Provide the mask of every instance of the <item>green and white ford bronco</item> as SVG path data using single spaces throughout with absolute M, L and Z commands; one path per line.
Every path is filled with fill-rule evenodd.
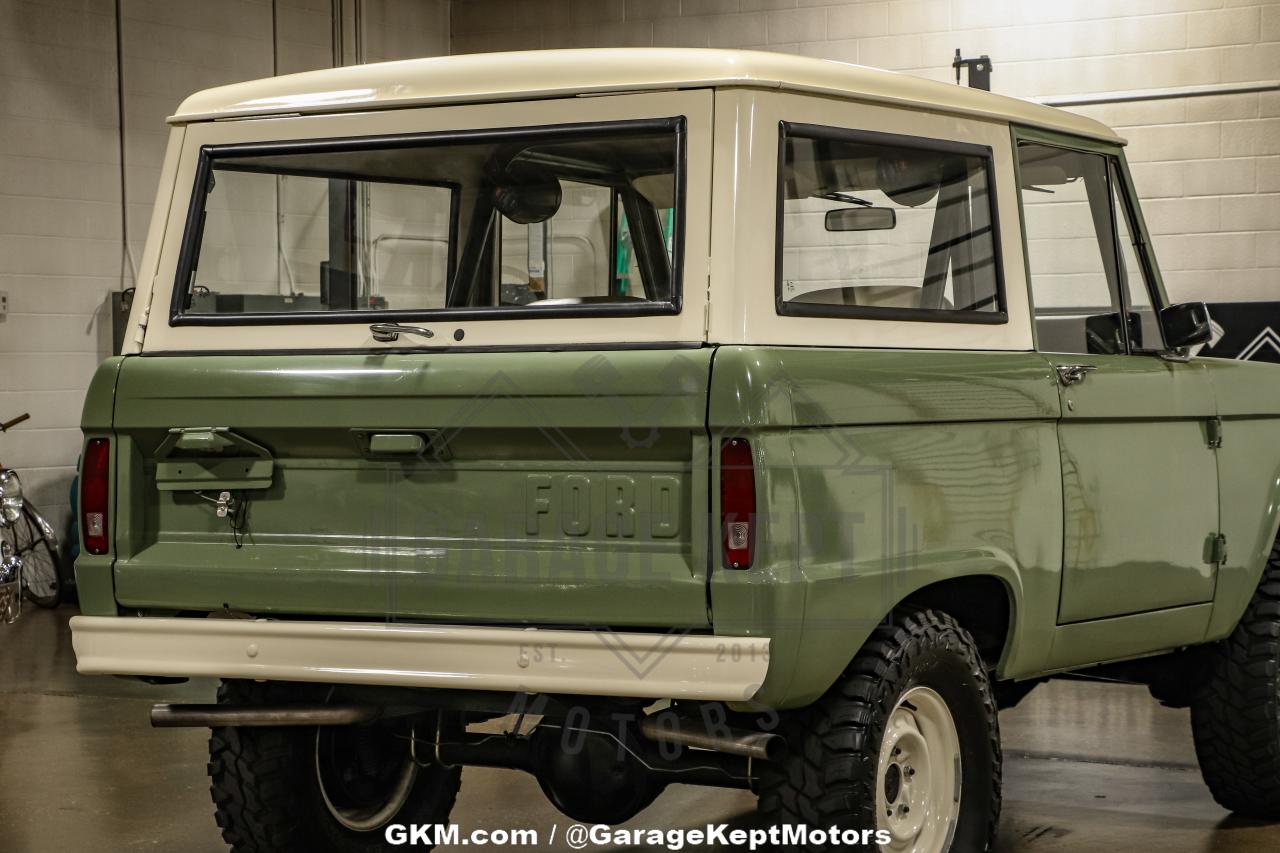
M 80 672 L 151 679 L 222 678 L 216 706 L 156 706 L 155 723 L 212 727 L 210 773 L 219 826 L 236 853 L 383 850 L 387 826 L 446 822 L 465 765 L 530 771 L 557 807 L 577 821 L 618 824 L 676 781 L 757 791 L 763 824 L 847 829 L 892 852 L 990 849 L 1002 801 L 997 713 L 1049 676 L 1079 670 L 1149 685 L 1160 702 L 1190 707 L 1205 780 L 1224 807 L 1253 817 L 1280 819 L 1280 370 L 1193 356 L 1211 331 L 1203 304 L 1168 304 L 1118 136 L 1092 120 L 1011 98 L 843 64 L 761 53 L 696 50 L 596 50 L 451 57 L 310 72 L 192 95 L 175 113 L 124 352 L 99 368 L 85 402 L 78 585 L 84 614 L 72 622 Z

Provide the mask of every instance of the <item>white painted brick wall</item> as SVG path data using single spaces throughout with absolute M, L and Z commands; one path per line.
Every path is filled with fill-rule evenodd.
M 9 314 L 0 319 L 0 419 L 30 411 L 33 420 L 0 437 L 0 461 L 20 469 L 32 496 L 61 520 L 65 515 L 70 469 L 79 451 L 78 424 L 83 391 L 102 353 L 102 331 L 98 319 L 104 295 L 119 282 L 121 225 L 113 4 L 104 0 L 75 4 L 0 0 L 0 289 L 9 293 Z
M 30 410 L 33 420 L 0 437 L 0 460 L 20 471 L 33 499 L 62 526 L 68 511 L 68 491 L 80 445 L 78 427 L 85 388 L 97 364 L 111 351 L 109 293 L 132 284 L 131 262 L 141 258 L 166 137 L 165 117 L 193 90 L 272 74 L 271 0 L 122 0 L 123 69 L 125 145 L 122 163 L 119 140 L 115 0 L 0 0 L 0 290 L 9 292 L 10 314 L 0 319 L 0 418 Z M 448 0 L 365 0 L 363 39 L 368 61 L 446 53 L 448 37 Z M 331 62 L 331 0 L 276 0 L 277 60 L 280 74 L 328 66 Z M 122 245 L 121 172 L 126 176 L 128 253 Z
M 452 49 L 455 53 L 559 46 L 571 41 L 574 46 L 723 46 L 774 50 L 877 66 L 946 81 L 955 79 L 949 63 L 956 47 L 967 55 L 990 54 L 994 62 L 993 89 L 1024 97 L 1127 91 L 1191 85 L 1280 80 L 1280 2 L 1257 0 L 760 0 L 640 0 L 591 4 L 591 20 L 577 14 L 582 4 L 561 0 L 453 0 Z M 1130 159 L 1173 299 L 1280 299 L 1280 92 L 1144 102 L 1078 109 L 1115 127 L 1131 140 Z

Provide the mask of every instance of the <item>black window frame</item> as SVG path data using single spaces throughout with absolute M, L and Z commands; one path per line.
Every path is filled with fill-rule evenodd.
M 1135 347 L 1128 322 L 1119 322 L 1125 352 L 1112 354 L 1094 353 L 1061 353 L 1041 348 L 1037 324 L 1040 317 L 1067 316 L 1081 312 L 1077 308 L 1041 309 L 1035 305 L 1035 288 L 1030 271 L 1030 245 L 1025 233 L 1025 206 L 1022 196 L 1023 188 L 1019 186 L 1019 213 L 1024 230 L 1024 243 L 1028 273 L 1028 290 L 1031 296 L 1031 320 L 1036 339 L 1036 351 L 1044 354 L 1124 357 L 1129 356 L 1160 356 L 1167 351 L 1160 315 L 1167 302 L 1157 285 L 1157 278 L 1150 238 L 1138 215 L 1139 199 L 1118 152 L 1100 149 L 1089 144 L 1073 145 L 1068 141 L 1022 138 L 1014 140 L 1013 155 L 1020 169 L 1020 150 L 1024 145 L 1052 148 L 1084 155 L 1101 157 L 1104 163 L 1105 193 L 1108 199 L 1111 253 L 1110 264 L 1099 250 L 1109 290 L 1113 290 L 1121 317 L 1129 318 L 1132 307 L 1129 283 L 1130 272 L 1124 261 L 1119 228 L 1119 217 L 1123 216 L 1134 245 L 1134 251 L 1139 263 L 1139 274 L 1156 316 L 1160 337 L 1160 348 Z
M 777 314 L 783 316 L 885 320 L 892 321 L 1002 325 L 1009 323 L 994 155 L 994 149 L 989 145 L 787 121 L 779 121 L 776 191 L 775 256 L 775 305 Z M 785 300 L 783 290 L 786 146 L 788 137 L 899 147 L 945 154 L 957 154 L 983 160 L 986 175 L 996 290 L 996 311 L 949 309 L 834 305 Z
M 1130 277 L 1135 274 L 1125 263 L 1119 228 L 1120 217 L 1123 217 L 1131 239 L 1139 267 L 1136 273 L 1141 279 L 1141 285 L 1146 291 L 1154 313 L 1160 340 L 1158 349 L 1147 346 L 1135 347 L 1128 323 L 1122 323 L 1126 344 L 1126 353 L 1130 355 L 1157 355 L 1167 351 L 1160 314 L 1163 308 L 1161 295 L 1155 285 L 1155 276 L 1150 255 L 1150 242 L 1136 215 L 1133 188 L 1124 176 L 1119 157 L 1113 154 L 1106 154 L 1108 187 L 1111 193 L 1113 238 L 1115 247 L 1117 284 L 1120 295 L 1122 316 L 1128 318 L 1133 312 Z
M 687 123 L 684 115 L 659 118 L 382 135 L 207 145 L 201 146 L 174 279 L 169 312 L 169 326 L 341 325 L 386 322 L 441 322 L 548 318 L 671 316 L 682 312 L 686 217 L 687 153 Z M 309 312 L 199 314 L 184 312 L 184 301 L 190 287 L 203 233 L 203 216 L 209 179 L 216 159 L 299 153 L 381 150 L 493 141 L 516 137 L 538 141 L 615 135 L 621 131 L 668 132 L 675 137 L 676 148 L 674 205 L 676 219 L 671 252 L 671 296 L 670 300 L 601 304 L 534 307 L 508 306 L 402 310 L 364 310 Z M 454 192 L 451 206 L 449 274 L 450 283 L 456 276 L 458 194 Z M 387 181 L 391 183 L 445 185 L 431 182 Z M 345 177 L 327 171 L 315 177 Z

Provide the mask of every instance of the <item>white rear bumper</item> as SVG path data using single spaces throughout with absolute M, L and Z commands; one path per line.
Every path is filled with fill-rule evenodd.
M 80 674 L 208 677 L 565 694 L 733 701 L 749 700 L 763 682 L 768 667 L 769 639 L 701 635 L 340 622 L 309 622 L 225 619 L 77 616 L 70 621 Z

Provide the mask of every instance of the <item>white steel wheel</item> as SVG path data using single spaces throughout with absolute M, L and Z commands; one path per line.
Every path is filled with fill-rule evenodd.
M 960 814 L 962 769 L 960 741 L 956 725 L 944 699 L 930 687 L 918 686 L 909 690 L 899 699 L 886 724 L 878 761 L 876 794 L 877 808 L 877 828 L 888 832 L 891 840 L 880 849 L 896 853 L 946 853 L 950 848 Z
M 356 832 L 375 832 L 391 822 L 408 801 L 418 775 L 419 767 L 410 754 L 407 743 L 390 732 L 363 731 L 353 727 L 317 727 L 315 742 L 315 763 L 318 785 L 323 801 L 331 816 L 347 829 Z

